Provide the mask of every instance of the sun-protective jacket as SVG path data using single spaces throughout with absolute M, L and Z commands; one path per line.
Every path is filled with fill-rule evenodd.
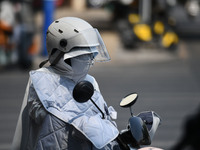
M 42 126 L 46 126 L 50 123 L 57 123 L 62 126 L 60 126 L 59 131 L 65 130 L 62 125 L 66 123 L 68 128 L 73 127 L 73 131 L 78 131 L 82 136 L 87 138 L 96 148 L 100 149 L 104 147 L 112 141 L 117 137 L 119 133 L 115 125 L 116 124 L 111 121 L 110 117 L 115 111 L 110 107 L 108 108 L 106 103 L 103 98 L 99 90 L 98 85 L 95 79 L 91 76 L 87 75 L 85 79 L 91 82 L 95 89 L 94 95 L 92 97 L 93 101 L 97 104 L 104 113 L 106 115 L 106 119 L 102 119 L 101 113 L 99 111 L 90 101 L 83 103 L 79 103 L 74 100 L 72 96 L 72 92 L 75 85 L 75 82 L 66 77 L 57 74 L 52 72 L 50 68 L 42 68 L 35 71 L 30 71 L 30 82 L 27 89 L 29 91 L 27 95 L 25 95 L 24 101 L 26 101 L 30 104 L 31 101 L 37 96 L 42 105 L 48 113 L 42 123 Z M 25 109 L 29 109 L 29 114 L 31 107 L 26 105 L 27 102 L 23 103 L 21 114 L 18 122 L 22 122 L 21 127 L 17 129 L 18 139 L 22 134 L 22 141 L 23 139 L 23 133 L 19 133 L 21 128 L 23 128 L 23 116 Z M 44 136 L 42 140 L 37 135 L 36 138 L 35 145 L 42 141 L 47 144 L 51 144 L 51 138 L 45 140 Z M 44 130 L 50 128 L 50 125 L 49 128 L 41 127 L 40 128 L 38 133 L 44 133 L 48 135 L 47 131 L 52 134 L 52 130 Z M 36 118 L 37 121 L 40 122 L 40 120 L 46 113 L 40 113 Z M 57 137 L 67 135 L 60 132 L 62 134 L 57 135 Z M 12 145 L 17 145 L 15 138 Z M 55 138 L 55 133 L 49 137 Z M 40 107 L 36 110 L 39 112 Z M 62 122 L 58 123 L 59 119 Z M 68 130 L 64 132 L 69 132 Z M 61 140 L 57 142 L 62 142 Z M 42 143 L 38 145 L 43 145 Z

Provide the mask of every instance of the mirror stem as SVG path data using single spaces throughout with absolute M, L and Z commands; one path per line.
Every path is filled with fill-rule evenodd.
M 105 119 L 105 116 L 101 109 L 97 106 L 95 102 L 90 98 L 91 101 L 101 113 L 102 115 L 102 119 Z
M 129 108 L 130 110 L 131 115 L 133 118 L 133 113 L 131 105 Z

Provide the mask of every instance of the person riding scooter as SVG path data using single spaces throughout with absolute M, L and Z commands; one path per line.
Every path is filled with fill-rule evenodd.
M 116 138 L 120 135 L 112 116 L 116 116 L 116 111 L 111 107 L 113 106 L 108 107 L 101 94 L 98 84 L 93 76 L 89 75 L 88 72 L 94 61 L 100 62 L 111 60 L 98 30 L 93 28 L 89 23 L 79 18 L 71 17 L 64 17 L 53 22 L 49 27 L 46 36 L 46 43 L 48 54 L 48 60 L 44 61 L 40 64 L 40 69 L 30 71 L 30 77 L 25 94 L 13 141 L 12 148 L 14 150 L 34 149 L 36 150 L 45 149 L 86 150 L 102 149 L 121 150 Z M 102 114 L 91 102 L 79 103 L 75 101 L 72 95 L 72 91 L 76 84 L 84 79 L 92 83 L 95 90 L 92 98 L 105 115 L 104 119 L 102 119 Z M 43 67 L 49 60 L 50 66 Z

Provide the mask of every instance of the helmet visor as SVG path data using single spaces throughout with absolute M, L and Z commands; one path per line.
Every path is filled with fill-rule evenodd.
M 90 49 L 95 49 L 99 52 L 98 53 L 95 57 L 95 61 L 98 62 L 103 62 L 110 61 L 110 57 L 105 45 L 97 29 L 94 30 L 96 30 L 96 34 L 98 38 L 99 45 L 98 45 L 94 47 L 90 47 Z
M 93 53 L 94 57 L 94 60 L 97 62 L 103 62 L 111 60 L 108 52 L 100 35 L 97 29 L 91 28 L 90 29 L 84 30 L 77 33 L 77 35 L 67 40 L 68 42 L 68 44 L 66 48 L 69 50 L 65 55 L 65 59 L 66 59 L 68 54 L 70 56 L 67 58 L 70 58 L 81 55 L 86 54 Z

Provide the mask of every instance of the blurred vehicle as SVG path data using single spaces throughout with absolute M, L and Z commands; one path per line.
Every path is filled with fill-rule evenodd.
M 167 0 L 169 1 L 168 6 L 169 11 L 167 12 L 168 14 L 175 23 L 174 29 L 177 33 L 179 36 L 194 37 L 199 37 L 200 35 L 200 0 L 172 0 L 174 1 Z
M 107 2 L 107 5 L 109 5 L 111 11 L 113 11 L 113 21 L 116 26 L 116 28 L 119 33 L 119 35 L 123 44 L 125 48 L 131 48 L 135 47 L 139 44 L 138 43 L 142 44 L 146 43 L 155 44 L 156 46 L 160 46 L 167 49 L 173 50 L 175 49 L 177 45 L 179 40 L 178 35 L 174 32 L 173 28 L 173 24 L 166 12 L 166 5 L 162 6 L 164 5 L 162 4 L 166 2 L 153 0 L 145 1 L 134 0 L 130 1 L 130 0 L 125 2 L 123 1 L 113 1 L 115 0 Z
M 150 24 L 140 22 L 140 17 L 139 15 L 134 13 L 130 13 L 128 16 L 128 20 L 122 19 L 117 22 L 117 26 L 119 33 L 121 39 L 123 44 L 126 48 L 132 48 L 138 45 L 138 43 L 142 44 L 143 43 L 150 43 L 154 42 L 157 46 L 162 46 L 160 47 L 166 48 L 171 50 L 175 48 L 175 47 L 178 43 L 179 39 L 177 34 L 172 30 L 165 25 L 163 21 L 159 20 L 155 20 L 155 22 L 149 23 Z

